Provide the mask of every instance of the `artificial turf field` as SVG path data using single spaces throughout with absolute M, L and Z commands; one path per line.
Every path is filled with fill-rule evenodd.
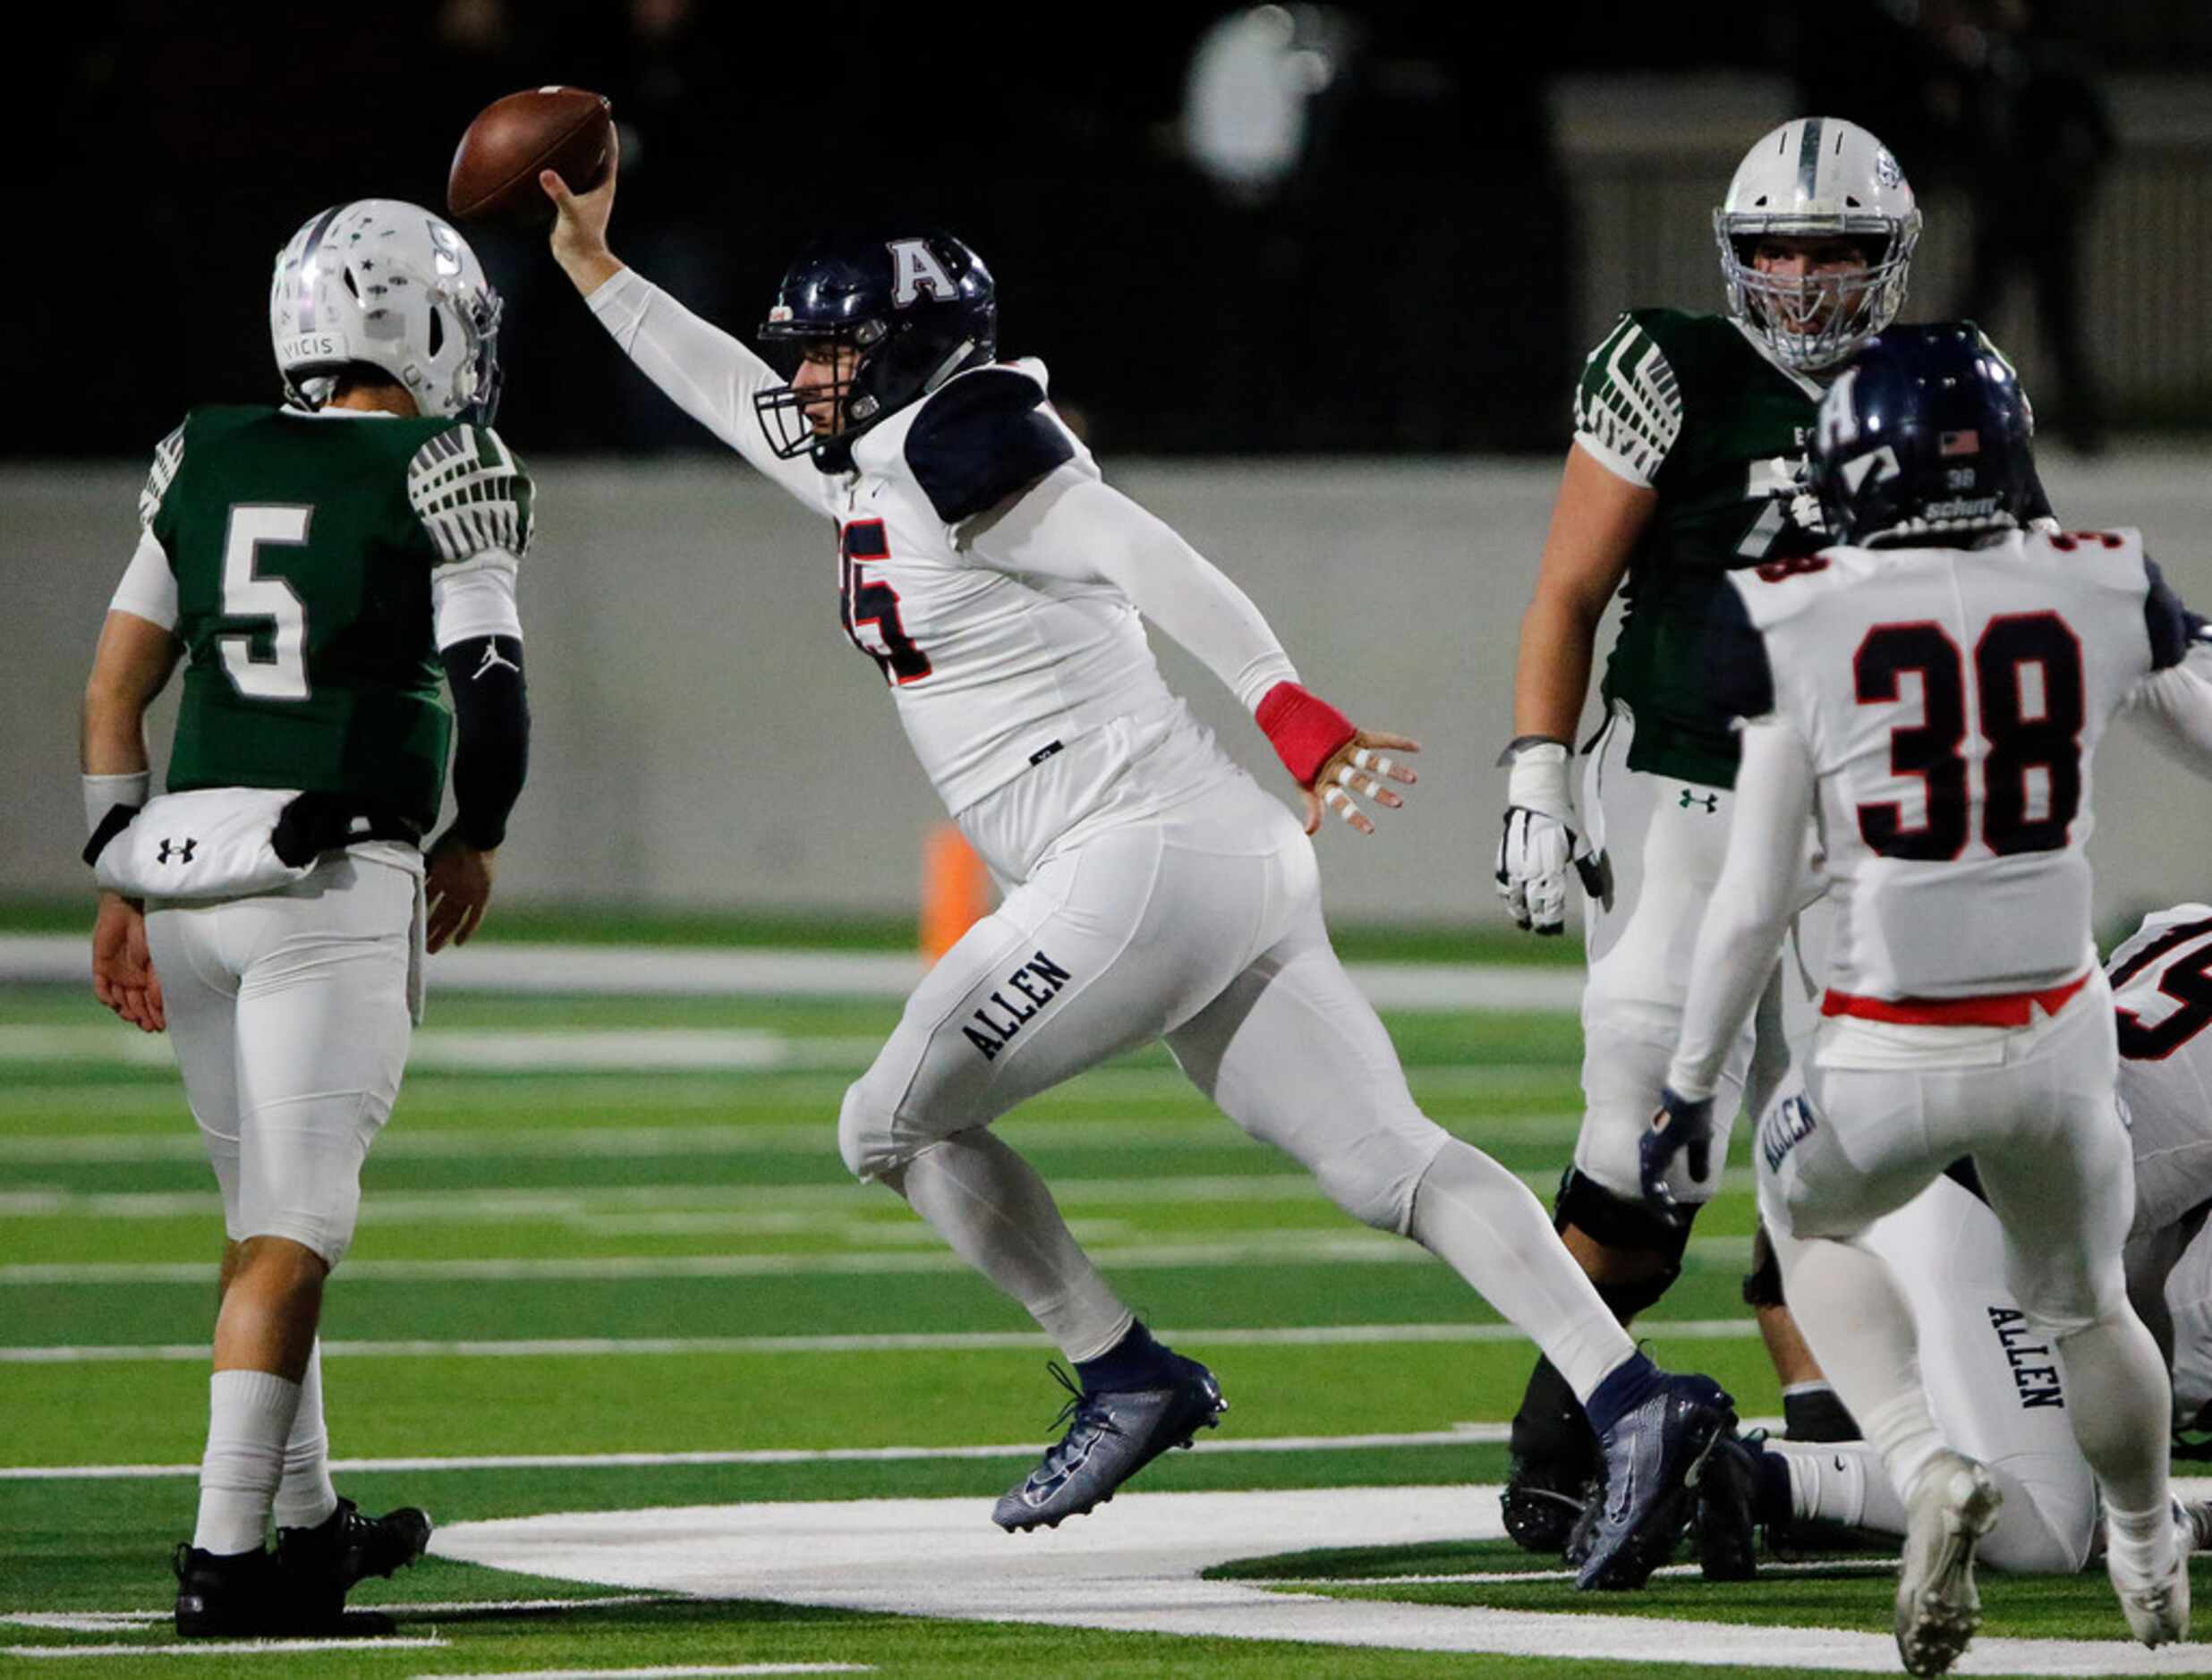
M 183 1673 L 405 1676 L 861 1664 L 886 1674 L 1561 1675 L 1643 1673 L 1799 1674 L 1815 1635 L 1722 1652 L 1706 1625 L 1856 1629 L 1887 1644 L 1889 1582 L 1864 1556 L 1731 1588 L 1665 1577 L 1643 1594 L 1593 1601 L 1494 1538 L 1502 1430 L 1532 1356 L 1439 1262 L 1337 1214 L 1292 1164 L 1236 1133 L 1155 1050 L 1123 1060 L 1027 1106 L 1001 1125 L 1055 1186 L 1072 1226 L 1161 1333 L 1216 1370 L 1233 1408 L 1203 1450 L 1162 1458 L 1114 1505 L 1037 1540 L 999 1536 L 987 1506 L 1041 1450 L 1060 1396 L 1019 1312 L 958 1266 L 892 1195 L 847 1180 L 833 1145 L 838 1099 L 896 1017 L 889 1003 L 433 994 L 430 1038 L 367 1170 L 360 1235 L 327 1296 L 325 1381 L 339 1489 L 372 1510 L 421 1503 L 459 1555 L 552 1558 L 536 1528 L 464 1525 L 561 1514 L 669 1513 L 568 1520 L 588 1563 L 539 1575 L 438 1556 L 353 1600 L 389 1610 L 391 1633 L 345 1649 L 192 1652 Z M 0 1003 L 0 1662 L 74 1674 L 140 1672 L 173 1642 L 163 1621 L 168 1548 L 190 1531 L 220 1210 L 172 1071 L 76 990 L 14 985 Z M 1276 1579 L 1299 1597 L 1246 1601 L 1238 1630 L 1265 1633 L 1339 1599 L 1576 1615 L 1571 1629 L 1635 1616 L 1632 1657 L 1544 1660 L 1544 1622 L 1522 1618 L 1530 1655 L 1482 1655 L 1136 1631 L 902 1614 L 833 1603 L 873 1569 L 941 1574 L 988 1605 L 998 1558 L 1031 1572 L 1127 1534 L 1206 1553 L 1220 1594 Z M 1570 1014 L 1413 1012 L 1387 1017 L 1425 1107 L 1548 1192 L 1574 1133 L 1578 1037 Z M 1700 1221 L 1682 1281 L 1641 1329 L 1662 1362 L 1713 1371 L 1751 1418 L 1780 1406 L 1736 1292 L 1753 1217 L 1740 1138 L 1727 1191 Z M 2212 1659 L 2139 1664 L 2101 1578 L 1985 1581 L 1985 1636 L 2054 1641 L 1997 1672 L 2208 1671 Z M 1236 1502 L 1137 1497 L 1314 1490 L 1309 1517 L 1238 1526 Z M 1387 1524 L 1412 1513 L 1424 1539 L 1345 1548 L 1333 1499 Z M 1052 1608 L 1026 1575 L 1005 1597 L 1008 1613 Z

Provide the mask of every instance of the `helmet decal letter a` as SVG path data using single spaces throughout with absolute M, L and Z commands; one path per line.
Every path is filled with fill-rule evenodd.
M 915 302 L 922 290 L 926 289 L 934 301 L 953 301 L 957 296 L 957 284 L 923 239 L 912 238 L 887 242 L 895 267 L 894 307 L 906 308 Z

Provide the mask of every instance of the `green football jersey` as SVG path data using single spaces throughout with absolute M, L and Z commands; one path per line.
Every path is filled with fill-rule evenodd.
M 341 794 L 429 830 L 439 807 L 452 724 L 441 694 L 432 606 L 432 573 L 497 550 L 520 557 L 530 539 L 532 489 L 526 471 L 490 429 L 456 420 L 319 415 L 262 406 L 195 409 L 158 449 L 140 511 L 177 579 L 178 636 L 188 662 L 166 780 L 170 791 L 223 786 L 298 788 Z
M 1590 356 L 1576 395 L 1577 439 L 1621 476 L 1657 491 L 1659 504 L 1629 559 L 1623 587 L 1624 619 L 1604 671 L 1602 695 L 1629 707 L 1637 720 L 1629 767 L 1717 787 L 1731 787 L 1739 752 L 1729 721 L 1708 699 L 1701 666 L 1706 613 L 1726 571 L 1809 554 L 1824 545 L 1816 506 L 1802 492 L 1805 457 L 1823 387 L 1768 361 L 1728 317 L 1662 310 L 1629 312 Z

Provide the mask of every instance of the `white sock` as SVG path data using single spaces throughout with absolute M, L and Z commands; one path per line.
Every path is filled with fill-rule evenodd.
M 299 1402 L 301 1386 L 267 1371 L 237 1370 L 216 1371 L 210 1380 L 210 1422 L 200 1476 L 200 1498 L 193 1546 L 223 1556 L 261 1549 L 284 1466 L 285 1447 Z
M 1792 1512 L 1796 1517 L 1901 1534 L 1904 1509 L 1882 1468 L 1877 1452 L 1868 1442 L 1795 1443 L 1769 1439 L 1765 1450 L 1782 1455 L 1791 1475 Z
M 2149 1332 L 2123 1302 L 2118 1315 L 2055 1340 L 2064 1360 L 2069 1394 L 2067 1413 L 2077 1441 L 2104 1491 L 2110 1518 L 2111 1512 L 2162 1512 L 2168 1506 L 2171 1396 L 2166 1370 Z
M 1901 1498 L 1909 1502 L 1920 1476 L 1938 1456 L 1950 1450 L 1936 1426 L 1924 1392 L 1917 1389 L 1863 1413 L 1853 1406 L 1854 1415 L 1860 1417 L 1868 1442 L 1878 1451 L 1890 1484 Z
M 337 1498 L 328 1472 L 328 1444 L 323 1406 L 319 1341 L 319 1337 L 311 1353 L 300 1387 L 299 1402 L 290 1433 L 285 1444 L 282 1477 L 274 1502 L 274 1518 L 279 1528 L 312 1528 L 320 1524 L 337 1510 Z
M 1024 1307 L 1073 1362 L 1091 1359 L 1110 1351 L 1136 1321 L 1072 1237 L 1045 1184 L 1025 1160 L 985 1128 L 963 1131 L 926 1150 L 885 1180 L 969 1263 Z
M 1520 1180 L 1478 1150 L 1456 1140 L 1444 1145 L 1416 1188 L 1408 1235 L 1451 1266 L 1497 1311 L 1536 1343 L 1580 1400 L 1586 1401 L 1606 1375 L 1635 1354 L 1635 1345 L 1562 1243 L 1536 1198 Z

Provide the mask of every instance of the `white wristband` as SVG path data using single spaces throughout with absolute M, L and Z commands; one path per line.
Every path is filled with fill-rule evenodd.
M 83 775 L 81 780 L 88 836 L 98 830 L 114 805 L 145 805 L 150 789 L 150 771 L 119 774 Z

